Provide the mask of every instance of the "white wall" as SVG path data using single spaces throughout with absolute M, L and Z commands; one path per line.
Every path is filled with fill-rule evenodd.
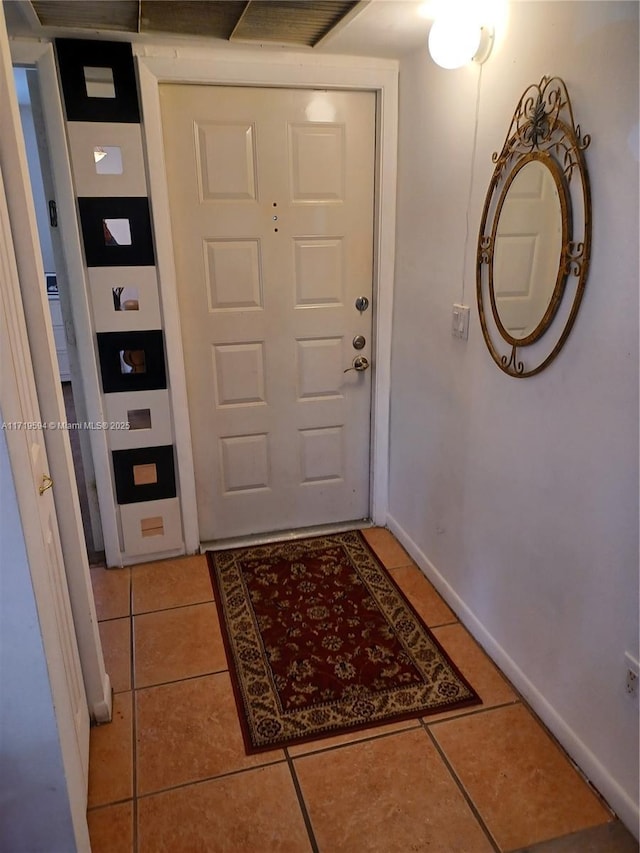
M 2 590 L 0 601 L 0 751 L 2 766 L 0 774 L 0 849 L 17 853 L 72 853 L 76 848 L 67 788 L 40 629 L 7 449 L 5 432 L 0 429 L 0 586 Z
M 638 704 L 624 692 L 625 650 L 638 654 L 638 6 L 637 2 L 575 2 L 513 2 L 505 36 L 485 65 L 446 72 L 433 64 L 424 48 L 401 61 L 399 187 L 392 379 L 390 524 L 485 647 L 494 656 L 625 821 L 638 832 Z M 539 376 L 520 380 L 505 376 L 492 361 L 483 341 L 475 299 L 475 250 L 483 202 L 493 168 L 491 154 L 501 148 L 520 94 L 545 74 L 565 79 L 578 123 L 593 139 L 586 153 L 593 198 L 592 265 L 577 322 L 558 359 Z M 463 300 L 472 307 L 468 342 L 451 338 L 452 303 Z M 477 148 L 473 158 L 477 106 Z

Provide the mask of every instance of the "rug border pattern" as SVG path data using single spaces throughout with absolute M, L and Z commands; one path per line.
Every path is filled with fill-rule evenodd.
M 247 754 L 306 743 L 319 739 L 480 704 L 481 699 L 424 622 L 360 531 L 345 532 L 225 550 L 206 552 L 208 566 L 240 724 Z M 424 686 L 422 702 L 410 696 L 417 688 L 408 688 L 405 697 L 410 706 L 405 712 L 398 712 L 397 706 L 391 714 L 385 706 L 384 690 L 377 692 L 373 710 L 367 708 L 368 716 L 363 720 L 356 720 L 339 708 L 342 700 L 315 705 L 311 708 L 284 712 L 278 700 L 278 694 L 264 651 L 262 639 L 241 573 L 235 566 L 236 555 L 249 549 L 267 555 L 284 546 L 308 545 L 329 540 L 343 542 L 354 568 L 387 619 L 392 622 L 399 640 L 416 665 L 414 648 L 439 652 L 438 666 L 445 665 L 449 677 L 460 685 L 460 696 L 453 697 L 426 695 L 431 691 Z M 258 699 L 249 697 L 246 690 L 247 677 L 252 673 L 270 684 L 271 691 Z M 243 661 L 239 657 L 237 644 L 231 639 L 227 625 L 227 612 L 233 621 L 240 622 L 243 628 Z M 309 714 L 319 708 L 330 711 L 331 719 L 324 724 L 318 724 L 312 734 L 308 734 Z M 397 597 L 392 620 L 379 600 L 379 596 Z M 250 725 L 249 718 L 252 709 L 263 716 L 261 722 Z M 217 575 L 218 570 L 231 573 L 232 577 L 221 584 Z M 283 720 L 285 731 L 276 731 L 273 719 Z M 367 568 L 367 562 L 373 562 L 375 569 Z M 399 693 L 397 688 L 389 694 Z

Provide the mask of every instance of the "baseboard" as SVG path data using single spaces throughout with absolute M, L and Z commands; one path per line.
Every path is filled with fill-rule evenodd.
M 584 775 L 599 792 L 633 835 L 639 840 L 640 806 L 619 784 L 611 774 L 508 654 L 504 648 L 500 645 L 429 559 L 394 518 L 388 514 L 387 526 L 410 555 L 461 621 L 494 662 L 522 695 L 534 711 L 557 739 Z
M 110 722 L 112 718 L 112 689 L 109 675 L 105 673 L 103 685 L 103 697 L 98 701 L 93 703 L 90 709 L 90 718 L 98 724 Z

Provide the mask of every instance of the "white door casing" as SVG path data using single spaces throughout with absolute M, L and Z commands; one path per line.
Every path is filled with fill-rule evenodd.
M 395 253 L 395 208 L 397 165 L 397 89 L 398 65 L 397 61 L 248 50 L 239 52 L 182 47 L 175 49 L 160 45 L 133 45 L 138 67 L 149 182 L 164 323 L 168 372 L 172 398 L 177 460 L 186 549 L 191 552 L 199 547 L 196 496 L 178 303 L 162 133 L 159 86 L 163 82 L 256 86 L 274 86 L 371 91 L 376 93 L 376 141 L 373 290 L 377 306 L 372 337 L 374 363 L 373 390 L 371 474 L 372 520 L 377 524 L 386 524 L 387 510 L 390 353 Z
M 369 516 L 369 448 L 371 371 L 344 373 L 356 355 L 371 359 L 372 306 L 360 313 L 354 303 L 363 295 L 371 304 L 375 99 L 373 93 L 254 88 L 162 85 L 164 139 L 190 413 L 201 538 L 211 540 L 360 519 Z M 360 351 L 351 346 L 355 334 L 367 342 Z

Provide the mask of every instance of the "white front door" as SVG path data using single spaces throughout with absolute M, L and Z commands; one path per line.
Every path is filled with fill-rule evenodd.
M 371 369 L 346 371 L 359 356 L 371 362 L 375 97 L 374 93 L 182 85 L 160 86 L 164 141 L 196 481 L 200 538 L 206 541 L 263 532 L 362 519 L 369 516 Z M 365 311 L 355 306 L 362 296 L 370 303 Z

